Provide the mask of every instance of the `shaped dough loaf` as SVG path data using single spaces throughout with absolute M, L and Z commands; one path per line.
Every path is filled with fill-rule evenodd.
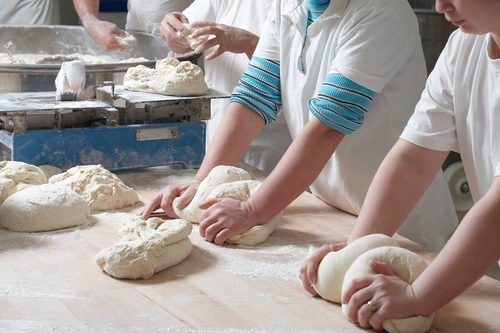
M 139 198 L 136 192 L 127 186 L 115 175 L 100 165 L 89 165 L 87 166 L 77 166 L 70 169 L 67 172 L 53 176 L 49 179 L 49 183 L 65 185 L 68 186 L 83 197 L 88 203 L 92 212 L 105 210 L 116 209 L 132 205 L 138 202 Z
M 174 198 L 172 205 L 173 210 L 178 217 L 182 218 L 194 223 L 199 223 L 202 212 L 198 207 L 198 205 L 206 201 L 211 192 L 218 186 L 224 183 L 228 183 L 243 180 L 251 180 L 250 174 L 244 170 L 240 168 L 229 166 L 215 166 L 205 179 L 201 182 L 195 195 L 189 204 L 182 209 L 176 209 L 178 198 Z
M 0 163 L 4 166 L 0 171 L 0 205 L 10 196 L 26 188 L 47 183 L 47 179 L 43 171 L 39 167 L 21 162 L 11 161 L 4 161 Z
M 118 232 L 120 239 L 115 245 L 101 250 L 95 257 L 96 263 L 108 274 L 117 278 L 140 279 L 148 279 L 155 273 L 177 264 L 186 259 L 193 247 L 188 237 L 192 230 L 192 224 L 184 219 L 168 220 L 163 220 L 159 218 L 151 218 L 144 220 L 140 215 L 125 222 Z
M 426 262 L 419 256 L 410 251 L 403 249 L 390 237 L 380 234 L 372 234 L 357 239 L 339 251 L 328 253 L 319 264 L 317 272 L 317 282 L 313 286 L 316 291 L 322 298 L 337 303 L 341 303 L 342 292 L 354 278 L 367 275 L 378 274 L 369 267 L 369 260 L 385 261 L 393 269 L 394 273 L 406 282 L 410 284 L 420 275 L 427 266 Z M 389 319 L 384 321 L 383 328 L 391 333 L 413 333 L 426 332 L 432 324 L 433 315 L 426 317 L 413 317 L 402 319 Z M 345 311 L 343 306 L 343 311 L 345 316 Z

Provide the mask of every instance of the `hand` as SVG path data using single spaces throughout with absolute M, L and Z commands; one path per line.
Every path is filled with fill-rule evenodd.
M 121 51 L 125 50 L 127 46 L 120 45 L 116 36 L 125 37 L 126 33 L 122 30 L 115 24 L 105 21 L 101 21 L 93 16 L 87 16 L 83 23 L 86 30 L 89 35 L 106 51 L 116 50 Z
M 371 268 L 380 274 L 366 276 L 354 279 L 342 295 L 342 303 L 347 305 L 347 313 L 348 319 L 352 322 L 358 322 L 361 327 L 365 328 L 372 327 L 376 330 L 383 330 L 382 323 L 387 319 L 392 319 L 405 318 L 417 315 L 416 307 L 418 302 L 413 292 L 412 287 L 395 275 L 388 264 L 371 260 L 369 264 Z M 369 309 L 366 304 L 371 300 L 377 308 L 376 312 Z
M 184 37 L 179 36 L 178 32 L 188 33 L 182 23 L 190 23 L 186 16 L 181 13 L 177 12 L 173 12 L 166 15 L 162 21 L 160 27 L 160 32 L 163 39 L 167 44 L 171 51 L 177 54 L 184 54 L 192 50 L 191 49 Z
M 336 244 L 327 244 L 314 251 L 312 255 L 307 259 L 305 260 L 300 269 L 300 278 L 305 289 L 314 296 L 317 294 L 315 289 L 311 286 L 317 282 L 317 270 L 320 263 L 327 254 L 331 252 L 339 251 L 347 245 L 346 243 L 338 243 Z
M 196 53 L 201 53 L 208 49 L 217 45 L 219 46 L 217 49 L 206 57 L 207 60 L 211 60 L 219 56 L 225 52 L 240 53 L 246 53 L 249 59 L 251 58 L 259 40 L 259 37 L 248 31 L 230 26 L 213 22 L 203 21 L 192 23 L 192 26 L 199 29 L 192 34 L 193 39 L 205 35 L 214 35 L 215 38 L 210 39 L 195 50 Z
M 200 219 L 199 229 L 200 235 L 208 241 L 212 241 L 219 245 L 223 243 L 228 238 L 234 235 L 242 233 L 261 223 L 251 207 L 247 202 L 242 202 L 237 200 L 226 198 L 212 198 L 197 206 L 204 211 Z
M 166 187 L 156 196 L 153 199 L 138 215 L 142 215 L 145 220 L 150 217 L 151 213 L 160 208 L 162 208 L 168 217 L 173 218 L 179 218 L 174 212 L 172 208 L 172 202 L 174 198 L 179 197 L 176 208 L 181 209 L 185 207 L 192 199 L 196 193 L 200 182 L 194 179 L 192 182 L 170 185 Z

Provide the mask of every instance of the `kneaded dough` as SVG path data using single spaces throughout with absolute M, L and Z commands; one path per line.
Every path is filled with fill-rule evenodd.
M 77 226 L 86 223 L 90 214 L 90 210 L 87 202 L 79 195 L 68 187 L 62 185 L 44 184 L 42 185 L 29 187 L 14 194 L 8 197 L 0 207 L 0 224 L 4 227 L 12 231 L 23 232 L 35 232 L 55 230 L 64 228 Z
M 39 168 L 45 175 L 48 181 L 54 175 L 62 173 L 62 171 L 60 168 L 49 165 L 43 165 L 39 166 Z
M 216 187 L 207 198 L 229 198 L 241 201 L 247 201 L 260 187 L 263 184 L 254 180 L 247 180 L 221 184 Z M 243 233 L 229 237 L 225 242 L 228 243 L 242 245 L 255 245 L 264 242 L 270 235 L 281 221 L 283 212 L 280 212 L 268 222 L 262 225 L 255 226 Z
M 184 219 L 164 220 L 155 217 L 144 220 L 140 215 L 126 221 L 117 233 L 120 239 L 115 245 L 101 250 L 95 257 L 96 262 L 106 273 L 117 278 L 138 279 L 148 279 L 155 273 L 177 264 L 186 259 L 193 247 L 188 237 L 192 230 L 192 224 Z
M 380 234 L 372 234 L 357 239 L 339 251 L 328 253 L 319 264 L 317 272 L 317 282 L 313 286 L 317 293 L 323 298 L 336 303 L 341 303 L 342 292 L 355 277 L 378 274 L 369 267 L 369 260 L 375 260 L 385 262 L 390 265 L 396 275 L 410 284 L 424 271 L 428 264 L 419 256 L 408 250 L 400 248 L 398 244 L 390 237 Z M 415 333 L 426 332 L 432 324 L 433 315 L 426 317 L 413 317 L 402 319 L 389 319 L 383 322 L 383 328 L 391 333 Z M 345 306 L 343 305 L 343 312 L 345 316 Z
M 115 175 L 100 165 L 89 165 L 85 166 L 77 166 L 68 170 L 64 173 L 53 176 L 48 181 L 53 184 L 59 184 L 68 186 L 83 197 L 88 203 L 92 212 L 108 210 L 121 208 L 127 206 L 133 205 L 139 201 L 139 197 L 135 191 L 127 186 Z
M 184 38 L 187 42 L 190 47 L 194 50 L 199 46 L 203 44 L 208 40 L 208 36 L 207 35 L 203 36 L 198 36 L 200 37 L 194 38 L 192 37 L 193 33 L 199 29 L 195 28 L 190 25 L 191 24 L 184 23 L 183 24 L 187 31 L 187 33 L 181 33 L 179 30 L 178 35 Z
M 224 183 L 228 183 L 243 180 L 251 180 L 251 177 L 249 173 L 243 169 L 231 166 L 224 166 L 220 165 L 213 168 L 206 178 L 201 182 L 195 195 L 188 205 L 181 209 L 176 209 L 178 198 L 174 198 L 172 205 L 173 210 L 178 217 L 182 218 L 194 223 L 199 223 L 202 212 L 198 207 L 198 205 L 206 201 L 211 192 L 218 186 Z
M 137 41 L 135 37 L 132 35 L 126 32 L 125 31 L 125 36 L 121 36 L 115 35 L 116 39 L 117 39 L 119 44 L 122 46 L 128 47 Z
M 4 167 L 0 169 L 0 205 L 10 196 L 26 188 L 47 183 L 47 179 L 43 171 L 38 167 L 26 163 L 14 161 L 4 161 L 0 164 Z
M 150 93 L 154 93 L 175 96 L 196 96 L 203 95 L 207 92 L 208 88 L 204 78 L 203 70 L 198 66 L 188 61 L 180 61 L 174 58 L 168 58 L 157 61 L 155 70 L 141 65 L 135 66 L 128 69 L 124 77 L 124 88 L 128 90 Z

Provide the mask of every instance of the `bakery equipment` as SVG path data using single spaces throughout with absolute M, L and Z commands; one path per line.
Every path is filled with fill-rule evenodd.
M 56 101 L 55 91 L 47 92 L 12 93 L 0 94 L 0 160 L 9 160 L 20 161 L 36 165 L 48 164 L 66 170 L 76 165 L 89 164 L 100 164 L 108 170 L 119 170 L 163 165 L 180 164 L 186 168 L 195 168 L 200 166 L 205 153 L 205 120 L 210 118 L 210 100 L 216 98 L 228 98 L 229 94 L 211 88 L 204 96 L 179 97 L 127 91 L 122 86 L 106 81 L 107 86 L 97 87 L 99 91 L 124 101 L 126 107 L 116 107 L 97 99 L 82 101 Z

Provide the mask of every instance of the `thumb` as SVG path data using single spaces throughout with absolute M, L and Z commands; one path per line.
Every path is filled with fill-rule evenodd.
M 213 205 L 222 201 L 222 198 L 211 198 L 209 199 L 208 199 L 204 202 L 198 205 L 198 208 L 202 210 L 205 210 L 209 208 Z
M 370 268 L 371 268 L 379 274 L 382 274 L 387 276 L 391 276 L 395 275 L 392 269 L 387 263 L 373 260 L 370 260 L 369 263 Z

